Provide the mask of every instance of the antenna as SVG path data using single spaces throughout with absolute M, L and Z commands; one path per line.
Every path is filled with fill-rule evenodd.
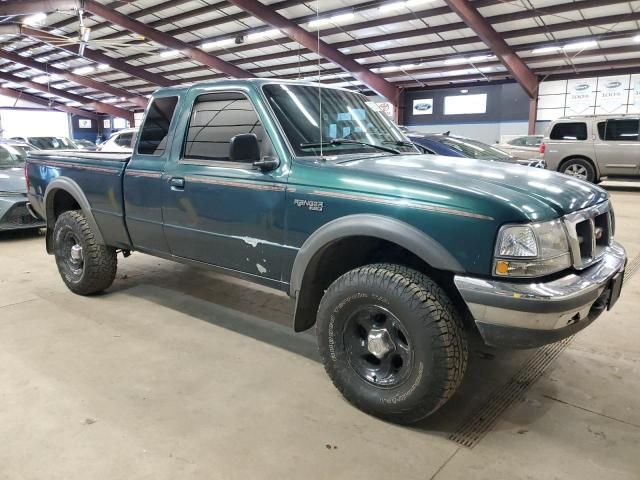
M 320 153 L 320 157 L 323 158 L 323 129 L 322 122 L 323 118 L 322 113 L 322 87 L 320 86 L 321 82 L 321 57 L 322 56 L 318 55 L 318 83 L 319 117 L 319 135 Z M 316 0 L 316 19 L 319 20 L 320 14 L 320 0 Z M 317 33 L 317 51 L 320 52 L 320 34 L 321 28 L 318 28 Z

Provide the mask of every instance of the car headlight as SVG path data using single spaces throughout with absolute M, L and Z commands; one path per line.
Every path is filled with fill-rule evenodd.
M 571 266 L 571 258 L 567 236 L 563 223 L 559 220 L 521 225 L 507 225 L 500 230 L 496 246 L 494 260 L 494 275 L 504 277 L 538 277 L 558 272 Z

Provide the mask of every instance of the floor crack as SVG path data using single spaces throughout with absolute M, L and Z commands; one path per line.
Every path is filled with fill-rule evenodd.
M 590 413 L 612 420 L 626 425 L 640 429 L 640 424 L 637 424 L 616 418 L 587 408 L 552 396 L 551 395 L 543 394 L 543 397 L 571 407 L 579 409 L 584 411 Z
M 457 453 L 460 451 L 461 447 L 457 447 L 456 449 L 447 459 L 436 471 L 429 479 L 430 480 L 434 480 L 439 473 L 444 469 Z

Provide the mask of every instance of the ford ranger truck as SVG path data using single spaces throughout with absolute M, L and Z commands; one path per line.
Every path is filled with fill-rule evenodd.
M 29 202 L 47 222 L 46 249 L 54 257 L 63 281 L 75 294 L 91 295 L 109 288 L 115 278 L 118 252 L 126 257 L 133 251 L 223 272 L 288 293 L 295 303 L 293 327 L 297 332 L 315 327 L 322 361 L 335 386 L 352 404 L 369 413 L 397 423 L 414 423 L 438 409 L 452 396 L 462 381 L 468 358 L 467 336 L 478 332 L 488 345 L 509 348 L 533 348 L 563 339 L 587 327 L 619 299 L 626 260 L 625 249 L 614 240 L 615 220 L 608 193 L 596 186 L 562 174 L 523 166 L 422 154 L 363 94 L 304 82 L 252 79 L 230 80 L 157 90 L 151 99 L 132 154 L 48 151 L 32 152 L 28 158 Z

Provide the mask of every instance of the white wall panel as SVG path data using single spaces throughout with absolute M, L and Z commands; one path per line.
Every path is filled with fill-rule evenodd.
M 28 109 L 2 109 L 0 112 L 0 124 L 3 131 L 2 136 L 6 138 L 17 136 L 59 136 L 70 137 L 68 113 L 48 110 Z

